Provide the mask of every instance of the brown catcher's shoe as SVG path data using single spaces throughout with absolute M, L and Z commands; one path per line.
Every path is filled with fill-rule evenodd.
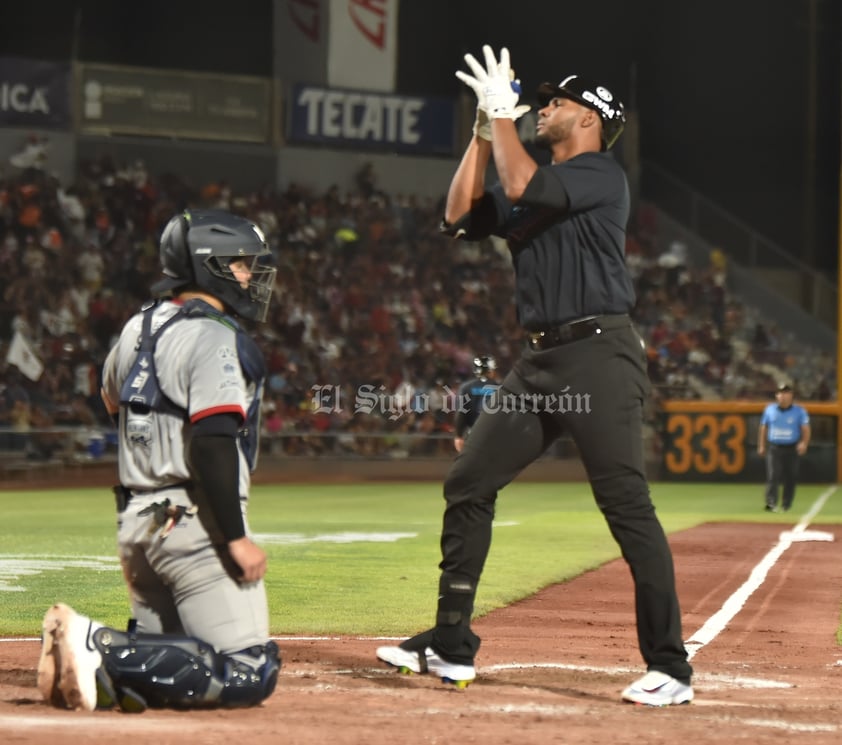
M 92 641 L 92 634 L 103 625 L 77 613 L 64 603 L 57 603 L 50 608 L 45 615 L 42 626 L 42 646 L 37 675 L 38 687 L 45 701 L 54 706 L 78 710 L 93 711 L 97 706 L 97 671 L 101 665 L 101 657 Z
M 44 619 L 42 629 L 42 646 L 37 671 L 37 686 L 46 702 L 56 707 L 63 708 L 67 707 L 58 686 L 58 672 L 60 665 L 58 658 L 58 648 L 55 642 L 54 632 L 56 628 L 57 620 L 49 611 Z

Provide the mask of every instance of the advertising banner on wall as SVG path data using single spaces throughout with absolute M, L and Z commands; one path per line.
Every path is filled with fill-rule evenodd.
M 142 68 L 85 64 L 81 66 L 79 78 L 79 129 L 84 134 L 126 134 L 263 143 L 271 140 L 272 89 L 269 79 L 250 77 L 174 71 L 164 71 Z
M 42 128 L 70 129 L 72 125 L 70 98 L 70 65 L 15 57 L 0 57 L 0 126 Z
M 301 84 L 294 86 L 288 99 L 287 141 L 291 143 L 325 145 L 361 149 L 423 154 L 452 155 L 454 149 L 456 106 L 453 99 L 401 96 L 372 91 L 326 88 Z
M 328 85 L 333 88 L 353 88 L 367 90 L 393 91 L 395 86 L 398 45 L 398 0 L 330 0 L 328 55 Z
M 325 86 L 328 82 L 327 70 L 329 15 L 329 0 L 274 0 L 275 75 L 282 81 L 291 83 L 296 81 Z

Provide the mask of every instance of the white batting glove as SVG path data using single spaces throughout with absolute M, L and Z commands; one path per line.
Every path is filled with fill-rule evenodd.
M 464 58 L 476 77 L 472 77 L 460 71 L 455 72 L 457 77 L 474 90 L 477 97 L 477 108 L 476 117 L 473 128 L 473 134 L 488 141 L 492 139 L 491 128 L 491 118 L 488 112 L 488 103 L 486 91 L 486 83 L 489 77 L 488 70 L 484 70 L 472 55 L 468 54 Z M 487 67 L 492 70 L 493 75 L 508 75 L 510 87 L 515 95 L 515 104 L 520 91 L 520 81 L 516 79 L 514 71 L 510 67 L 508 50 L 504 48 L 501 52 L 501 64 L 497 63 L 490 47 L 486 45 L 483 49 Z M 508 119 L 517 120 L 532 108 L 528 105 L 516 105 Z M 500 66 L 505 60 L 505 67 Z M 503 118 L 499 115 L 492 118 Z
M 486 110 L 477 106 L 476 117 L 473 127 L 473 134 L 488 141 L 492 139 L 491 121 Z M 513 120 L 517 120 L 532 108 L 528 105 L 518 105 L 514 111 Z
M 465 54 L 465 61 L 471 69 L 473 76 L 458 70 L 455 75 L 473 90 L 477 96 L 478 108 L 486 111 L 489 120 L 500 118 L 517 119 L 523 112 L 517 113 L 520 88 L 519 81 L 515 80 L 511 70 L 508 48 L 502 47 L 500 55 L 500 59 L 498 63 L 490 46 L 484 44 L 483 51 L 486 65 L 485 70 L 471 54 Z

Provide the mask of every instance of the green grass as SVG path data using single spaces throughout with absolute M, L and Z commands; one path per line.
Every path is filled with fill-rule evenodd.
M 288 485 L 255 487 L 250 505 L 250 524 L 270 557 L 267 579 L 272 633 L 391 635 L 407 634 L 432 625 L 438 580 L 439 540 L 443 502 L 440 483 L 378 484 L 357 485 Z M 83 612 L 110 625 L 123 626 L 129 614 L 128 599 L 117 564 L 113 499 L 108 488 L 54 491 L 0 491 L 0 512 L 4 517 L 3 543 L 0 552 L 0 635 L 36 635 L 45 609 L 59 599 Z M 507 488 L 499 498 L 493 544 L 476 601 L 480 615 L 607 562 L 619 555 L 586 484 L 515 484 Z M 666 531 L 673 532 L 711 521 L 743 521 L 793 524 L 827 486 L 799 486 L 795 510 L 787 515 L 762 513 L 762 488 L 758 485 L 653 483 L 653 498 Z M 830 498 L 813 523 L 842 524 L 842 492 Z M 316 538 L 349 534 L 409 533 L 414 535 L 387 542 L 368 540 L 337 542 Z M 92 567 L 62 566 L 85 557 Z

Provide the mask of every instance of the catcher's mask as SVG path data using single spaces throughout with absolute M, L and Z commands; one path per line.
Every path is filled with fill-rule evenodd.
M 187 210 L 172 218 L 165 227 L 160 240 L 160 261 L 165 277 L 151 287 L 157 296 L 169 295 L 175 290 L 195 287 L 216 297 L 232 312 L 244 318 L 261 321 L 266 320 L 277 268 L 268 265 L 272 258 L 264 236 L 259 227 L 247 219 L 219 210 Z M 250 274 L 245 288 L 234 274 L 230 264 L 237 261 L 244 262 Z

